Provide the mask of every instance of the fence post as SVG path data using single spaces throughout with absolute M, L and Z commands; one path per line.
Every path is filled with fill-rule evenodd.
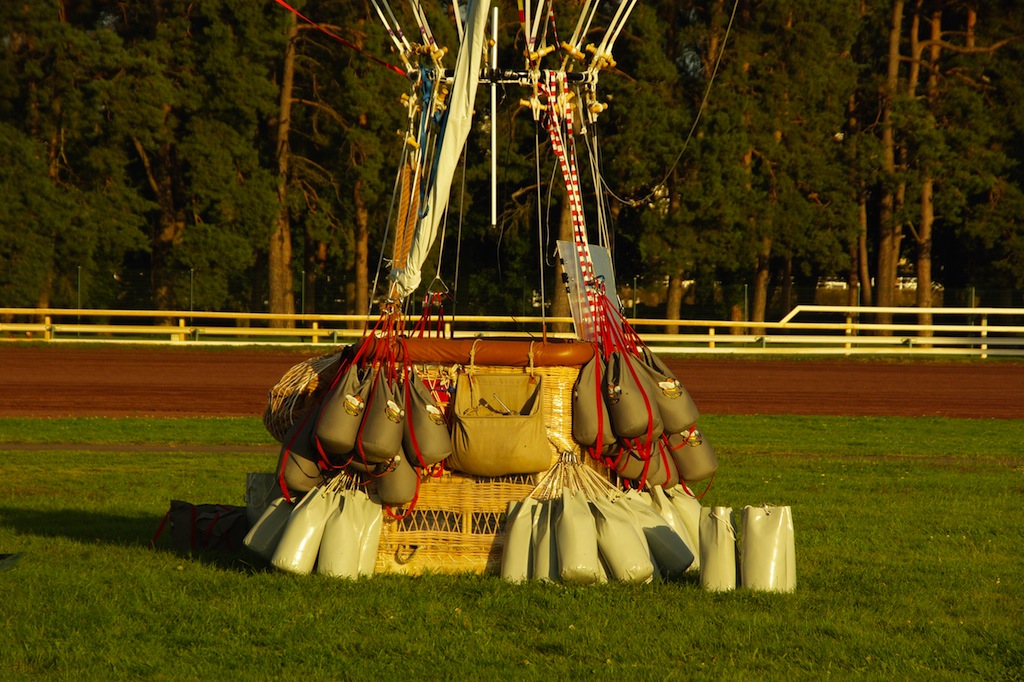
M 981 318 L 981 324 L 980 322 L 981 330 L 980 335 L 983 339 L 987 337 L 987 314 L 983 314 Z M 987 351 L 988 347 L 987 343 L 981 343 L 981 358 L 986 360 L 987 356 Z
M 714 339 L 715 333 L 715 327 L 709 327 L 708 332 L 709 337 L 708 347 L 711 349 L 715 348 L 715 343 Z
M 45 325 L 43 338 L 47 341 L 51 341 L 53 337 L 51 319 L 52 318 L 48 315 L 44 317 L 44 325 Z
M 314 332 L 319 329 L 318 322 L 313 320 L 311 327 Z M 318 343 L 318 338 L 319 340 L 318 334 L 314 333 L 311 340 L 312 343 Z
M 180 342 L 184 342 L 186 340 L 184 331 L 170 335 L 172 341 Z M 185 325 L 185 318 L 179 318 L 178 323 L 178 328 L 184 329 Z

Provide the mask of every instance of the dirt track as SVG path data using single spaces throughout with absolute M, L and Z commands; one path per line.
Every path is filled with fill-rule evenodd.
M 268 391 L 290 366 L 313 355 L 308 350 L 214 350 L 199 348 L 168 349 L 127 346 L 70 347 L 0 343 L 0 416 L 262 416 Z M 669 361 L 704 414 L 797 414 L 933 416 L 979 418 L 1024 418 L 1024 364 L 998 361 L 760 360 L 697 357 Z

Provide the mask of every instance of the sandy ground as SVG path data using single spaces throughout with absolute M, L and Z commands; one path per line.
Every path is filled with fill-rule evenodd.
M 0 417 L 31 416 L 261 416 L 269 390 L 291 366 L 313 355 L 309 350 L 180 348 L 125 346 L 79 347 L 0 342 Z M 991 360 L 913 361 L 851 359 L 808 360 L 709 358 L 704 355 L 668 361 L 704 414 L 788 414 L 928 416 L 1007 419 L 1024 418 L 1024 363 Z

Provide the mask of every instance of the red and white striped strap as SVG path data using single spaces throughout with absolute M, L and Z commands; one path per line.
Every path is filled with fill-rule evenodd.
M 576 151 L 572 128 L 573 124 L 572 109 L 569 105 L 567 85 L 564 72 L 546 71 L 546 81 L 542 81 L 541 88 L 548 100 L 546 121 L 553 152 L 558 160 L 566 187 L 570 207 L 575 248 L 582 274 L 581 286 L 585 294 L 583 302 L 587 308 L 581 311 L 582 325 L 580 336 L 585 340 L 596 340 L 596 314 L 598 310 L 598 296 L 596 278 L 588 240 L 582 196 L 576 162 Z M 563 119 L 567 141 L 563 139 Z

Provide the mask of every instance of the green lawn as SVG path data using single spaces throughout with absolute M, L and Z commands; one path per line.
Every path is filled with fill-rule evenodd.
M 705 505 L 787 504 L 793 506 L 797 551 L 797 591 L 788 595 L 703 592 L 693 574 L 681 582 L 634 586 L 511 585 L 490 577 L 376 577 L 355 582 L 278 574 L 248 554 L 208 552 L 192 558 L 146 547 L 171 499 L 243 505 L 245 472 L 272 470 L 277 457 L 258 419 L 107 420 L 103 419 L 0 419 L 0 554 L 20 554 L 0 567 L 0 679 L 449 679 L 731 679 L 1024 679 L 1024 451 L 1024 422 L 878 418 L 708 416 L 700 422 L 719 453 L 720 469 Z

